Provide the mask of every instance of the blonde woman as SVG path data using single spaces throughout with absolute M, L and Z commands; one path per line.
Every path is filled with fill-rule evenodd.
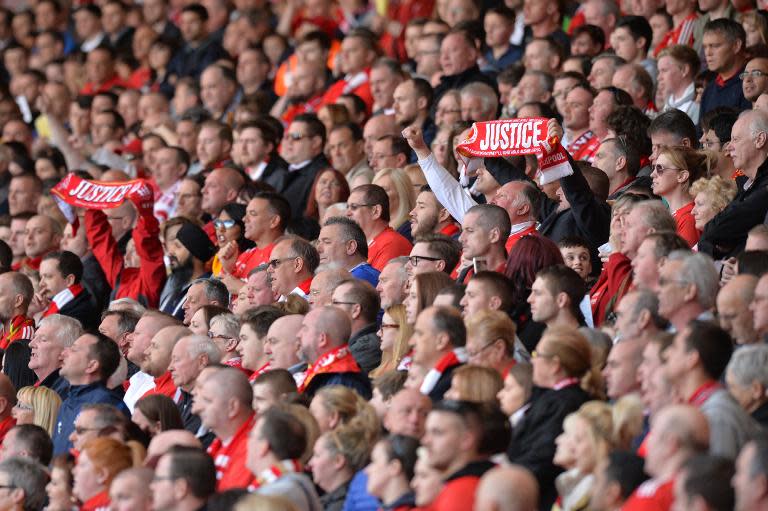
M 498 404 L 497 395 L 503 387 L 503 382 L 499 373 L 493 368 L 474 365 L 466 365 L 457 369 L 453 374 L 451 381 L 451 386 L 445 394 L 445 398 L 448 399 L 481 403 Z
M 378 334 L 381 340 L 382 361 L 380 365 L 370 373 L 370 378 L 376 378 L 392 370 L 397 369 L 398 365 L 408 352 L 410 348 L 408 342 L 413 332 L 413 327 L 407 321 L 406 309 L 404 305 L 400 304 L 389 307 L 384 313 Z
M 53 433 L 59 409 L 61 404 L 61 400 L 58 393 L 46 387 L 41 386 L 37 387 L 31 386 L 21 387 L 17 394 L 17 402 L 12 411 L 12 415 L 17 424 L 34 424 L 44 428 L 51 436 Z
M 320 431 L 324 433 L 334 429 L 355 419 L 358 423 L 367 425 L 372 430 L 378 428 L 378 417 L 374 408 L 356 392 L 347 387 L 339 385 L 330 385 L 319 389 L 311 401 L 309 409 L 320 427 Z
M 694 205 L 691 212 L 694 219 L 696 229 L 703 231 L 707 223 L 711 220 L 729 204 L 737 194 L 737 187 L 735 181 L 725 179 L 719 176 L 714 176 L 710 178 L 702 178 L 695 181 L 691 187 L 690 193 L 694 198 Z
M 687 147 L 668 147 L 661 150 L 652 168 L 651 176 L 653 192 L 666 200 L 676 222 L 677 232 L 691 247 L 697 244 L 701 232 L 696 228 L 693 216 L 691 212 L 694 206 L 693 198 L 690 188 L 695 181 L 709 174 L 710 161 L 707 154 Z
M 409 239 L 411 238 L 410 229 L 410 219 L 409 214 L 415 204 L 415 194 L 413 185 L 404 169 L 394 168 L 384 168 L 375 174 L 372 184 L 381 186 L 385 191 L 389 199 L 390 223 L 390 227 L 402 235 Z

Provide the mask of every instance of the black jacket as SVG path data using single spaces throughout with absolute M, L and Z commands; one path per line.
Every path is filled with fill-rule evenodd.
M 286 182 L 288 175 L 288 163 L 276 153 L 271 155 L 268 163 L 265 168 L 260 180 L 261 181 L 273 187 L 278 193 L 282 193 L 286 186 Z
M 308 201 L 312 185 L 318 172 L 330 167 L 330 163 L 322 153 L 312 159 L 308 165 L 300 169 L 288 172 L 285 179 L 285 186 L 281 192 L 291 205 L 291 213 L 294 220 L 302 217 Z
M 174 75 L 179 78 L 188 76 L 195 78 L 199 78 L 203 70 L 211 64 L 222 58 L 226 58 L 227 54 L 218 41 L 209 36 L 205 41 L 195 47 L 186 44 L 176 52 L 169 65 L 168 71 L 170 75 Z
M 320 388 L 331 385 L 340 385 L 348 387 L 355 391 L 368 401 L 372 396 L 372 389 L 371 382 L 366 374 L 360 373 L 344 372 L 346 373 L 325 373 L 316 375 L 302 393 L 311 399 Z
M 768 212 L 768 158 L 758 169 L 755 180 L 746 191 L 741 185 L 736 196 L 727 207 L 707 223 L 698 244 L 698 251 L 709 255 L 716 259 L 720 259 L 736 255 L 743 250 L 749 230 L 755 226 L 762 223 Z
M 61 377 L 59 369 L 57 369 L 40 381 L 39 386 L 43 386 L 55 391 L 60 397 L 63 402 L 67 398 L 69 391 L 69 383 L 65 378 Z
M 102 269 L 94 254 L 90 254 L 82 259 L 83 269 L 82 285 L 92 295 L 96 310 L 101 311 L 105 309 L 109 302 L 112 290 Z
M 360 367 L 363 373 L 367 374 L 380 365 L 382 353 L 380 348 L 381 340 L 377 334 L 378 326 L 374 323 L 364 327 L 352 335 L 349 341 L 349 349 L 355 360 Z
M 511 444 L 507 452 L 510 461 L 528 468 L 537 478 L 540 488 L 540 508 L 549 510 L 558 495 L 554 485 L 555 478 L 563 470 L 552 463 L 556 448 L 555 440 L 563 431 L 562 423 L 567 415 L 578 410 L 581 405 L 590 400 L 590 396 L 577 385 L 572 385 L 559 390 L 535 388 L 530 408 L 523 419 L 513 431 Z
M 449 367 L 444 370 L 434 387 L 429 393 L 428 396 L 432 401 L 434 403 L 443 400 L 445 393 L 450 389 L 452 380 L 452 375 L 455 370 L 463 365 L 460 363 Z
M 80 321 L 85 330 L 96 329 L 100 321 L 100 311 L 96 311 L 93 297 L 88 290 L 84 287 L 81 293 L 61 308 L 58 313 L 67 316 L 72 317 Z

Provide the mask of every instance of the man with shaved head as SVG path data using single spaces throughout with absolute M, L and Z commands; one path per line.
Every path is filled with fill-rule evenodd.
M 674 499 L 674 481 L 684 464 L 695 455 L 707 453 L 709 446 L 709 428 L 707 417 L 696 407 L 688 405 L 671 405 L 661 410 L 652 420 L 646 443 L 645 472 L 650 475 L 651 479 L 639 486 L 626 502 L 622 509 L 669 509 Z
M 348 342 L 351 332 L 351 323 L 348 315 L 341 309 L 331 306 L 325 306 L 311 310 L 303 319 L 301 328 L 298 333 L 301 358 L 309 364 L 305 378 L 299 391 L 311 397 L 322 387 L 330 385 L 344 385 L 356 391 L 366 399 L 370 399 L 372 392 L 370 381 L 360 368 L 349 350 Z
M 169 368 L 172 351 L 175 345 L 181 338 L 192 334 L 191 330 L 182 326 L 169 326 L 160 330 L 152 339 L 144 354 L 144 358 L 141 364 L 141 370 L 154 378 L 154 387 L 146 392 L 142 397 L 154 394 L 162 394 L 176 401 L 179 399 L 177 388 L 173 381 Z
M 144 364 L 145 354 L 149 347 L 152 340 L 159 331 L 166 327 L 173 326 L 180 326 L 181 322 L 172 316 L 156 311 L 151 311 L 145 313 L 138 322 L 132 333 L 127 336 L 128 341 L 127 360 L 140 367 Z M 139 371 L 129 378 L 129 387 L 124 396 L 123 401 L 132 413 L 136 401 L 156 385 L 154 377 L 143 371 Z
M 119 473 L 112 481 L 109 489 L 109 493 L 112 511 L 150 511 L 152 508 L 152 494 L 149 487 L 155 473 L 150 469 L 143 467 L 136 467 L 127 469 Z
M 743 274 L 735 276 L 718 291 L 716 302 L 718 319 L 721 327 L 729 333 L 736 344 L 741 345 L 755 343 L 759 340 L 754 327 L 753 315 L 748 306 L 754 298 L 756 285 L 759 279 L 755 276 Z
M 222 209 L 226 204 L 234 202 L 245 183 L 245 179 L 242 173 L 232 168 L 226 167 L 221 167 L 213 170 L 205 179 L 205 184 L 202 189 L 202 207 L 203 211 L 209 214 L 214 218 L 218 217 Z
M 427 416 L 432 407 L 432 403 L 428 396 L 424 395 L 416 389 L 404 388 L 394 395 L 391 400 L 383 419 L 383 424 L 387 431 L 391 434 L 405 435 L 420 439 L 424 435 Z
M 207 450 L 216 465 L 217 488 L 219 492 L 232 488 L 246 488 L 254 481 L 254 477 L 246 467 L 248 435 L 253 425 L 255 415 L 252 409 L 252 388 L 246 376 L 241 370 L 229 367 L 216 369 L 205 381 L 198 394 L 200 402 L 202 424 L 215 434 L 216 438 Z
M 185 335 L 174 345 L 171 353 L 169 369 L 174 385 L 179 389 L 180 393 L 177 403 L 184 425 L 185 429 L 196 435 L 201 434 L 201 418 L 192 412 L 193 397 L 192 393 L 196 386 L 198 377 L 204 368 L 211 364 L 216 364 L 220 362 L 222 354 L 214 342 L 206 336 L 200 335 Z M 213 441 L 211 436 L 200 435 L 204 442 L 209 439 Z
M 269 358 L 269 365 L 271 369 L 286 369 L 292 374 L 298 386 L 303 380 L 307 365 L 299 356 L 300 344 L 298 334 L 305 316 L 294 314 L 277 318 L 269 328 L 264 345 L 264 354 Z
M 27 268 L 32 270 L 39 271 L 43 255 L 58 249 L 63 233 L 62 227 L 52 218 L 46 215 L 36 215 L 29 219 L 26 225 L 24 240 L 24 246 L 26 258 L 22 263 L 22 268 Z
M 511 465 L 512 466 L 497 467 L 487 472 L 481 479 L 475 495 L 475 510 L 480 511 L 534 511 L 538 509 L 538 502 L 539 490 L 537 481 L 530 471 L 521 466 Z

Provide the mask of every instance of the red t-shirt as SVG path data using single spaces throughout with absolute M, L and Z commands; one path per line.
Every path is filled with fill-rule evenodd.
M 253 412 L 249 417 L 240 427 L 226 445 L 217 437 L 206 451 L 213 458 L 216 469 L 217 483 L 217 491 L 221 492 L 233 488 L 246 488 L 256 480 L 246 465 L 248 435 L 255 419 Z
M 271 243 L 263 248 L 263 249 L 256 247 L 249 249 L 244 252 L 238 257 L 233 271 L 232 276 L 239 279 L 246 279 L 251 271 L 262 264 L 268 263 L 272 250 L 274 247 L 274 243 Z
M 640 485 L 624 504 L 621 511 L 666 511 L 670 510 L 674 501 L 674 479 L 661 483 L 654 479 L 651 479 Z
M 409 255 L 413 245 L 404 237 L 395 231 L 391 227 L 387 227 L 370 242 L 368 248 L 368 262 L 376 269 L 381 271 L 391 259 L 401 256 L 405 256 Z
M 676 223 L 676 231 L 688 244 L 691 247 L 695 246 L 698 242 L 701 233 L 695 228 L 695 220 L 691 212 L 695 203 L 691 202 L 675 211 L 673 215 Z
M 536 233 L 536 227 L 535 223 L 530 226 L 509 236 L 505 244 L 505 248 L 508 254 L 509 254 L 512 248 L 516 243 L 519 240 L 526 235 Z
M 155 383 L 155 387 L 147 391 L 141 398 L 151 395 L 158 394 L 164 395 L 176 401 L 177 388 L 174 383 L 170 372 L 166 371 L 162 376 L 154 379 Z
M 100 493 L 89 499 L 80 507 L 80 511 L 108 511 L 110 507 L 110 500 L 107 490 Z
M 11 429 L 16 425 L 16 420 L 10 416 L 0 422 L 0 443 L 1 445 L 7 433 Z

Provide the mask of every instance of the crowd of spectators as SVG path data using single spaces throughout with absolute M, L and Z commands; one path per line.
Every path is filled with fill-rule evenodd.
M 0 510 L 51 511 L 303 511 L 768 510 L 768 16 L 766 0 L 284 0 L 17 0 L 0 10 Z M 536 154 L 476 159 L 455 150 L 477 122 L 534 117 L 546 126 L 551 151 L 567 152 L 564 176 L 547 183 Z M 79 178 L 107 188 L 134 180 L 149 191 L 105 207 L 85 200 L 73 209 L 66 184 Z

